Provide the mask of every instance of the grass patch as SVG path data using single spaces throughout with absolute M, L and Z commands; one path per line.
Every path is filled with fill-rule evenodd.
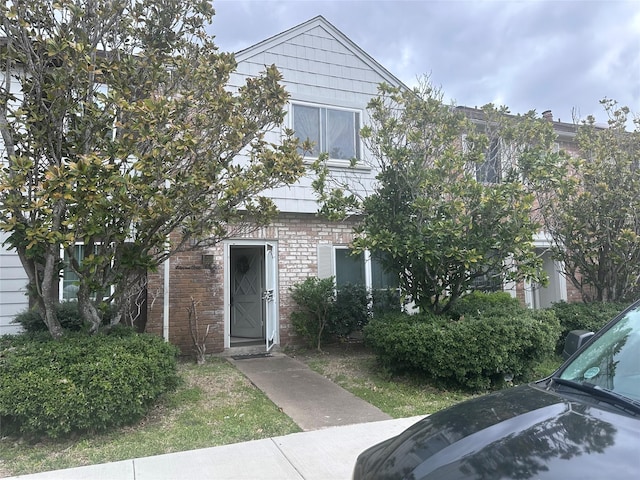
M 377 407 L 394 418 L 399 418 L 432 413 L 474 396 L 466 392 L 440 390 L 432 387 L 420 377 L 405 375 L 393 375 L 379 368 L 374 354 L 361 345 L 349 344 L 345 345 L 338 344 L 325 347 L 325 352 L 310 351 L 300 351 L 294 354 L 298 359 L 306 363 L 310 368 L 328 378 L 347 390 Z
M 300 431 L 299 427 L 254 386 L 226 360 L 212 357 L 206 365 L 199 367 L 191 363 L 179 364 L 179 374 L 182 379 L 181 385 L 174 392 L 164 395 L 159 403 L 142 421 L 135 425 L 117 429 L 106 434 L 84 435 L 64 440 L 49 440 L 30 443 L 18 438 L 6 437 L 0 439 L 0 477 L 46 471 L 169 453 L 283 435 Z
M 21 439 L 9 437 L 0 438 L 0 477 L 67 468 L 215 446 L 283 435 L 300 431 L 299 427 L 281 411 L 226 360 L 214 357 L 201 367 L 188 362 L 180 364 L 178 369 L 182 382 L 175 391 L 164 395 L 158 405 L 138 424 L 118 429 L 106 434 L 78 436 L 67 440 L 49 440 L 31 444 Z M 287 352 L 308 365 L 314 370 L 395 418 L 399 418 L 432 413 L 474 396 L 465 392 L 438 390 L 419 377 L 393 375 L 379 368 L 373 353 L 360 344 L 328 345 L 323 352 L 301 350 Z M 536 377 L 541 378 L 553 372 L 561 361 L 557 357 L 538 367 Z

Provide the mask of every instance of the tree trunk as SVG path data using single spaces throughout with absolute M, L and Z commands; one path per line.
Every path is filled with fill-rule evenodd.
M 89 334 L 95 334 L 99 330 L 101 322 L 100 316 L 91 298 L 90 293 L 86 285 L 81 280 L 77 295 L 79 312 L 82 319 L 88 322 L 90 326 L 89 330 Z
M 56 314 L 56 307 L 58 303 L 57 295 L 58 269 L 58 265 L 59 255 L 52 250 L 54 249 L 50 249 L 45 255 L 44 268 L 42 274 L 42 279 L 37 279 L 38 267 L 35 268 L 35 278 L 38 295 L 38 301 L 44 321 L 50 333 L 54 339 L 58 339 L 62 337 L 63 331 Z

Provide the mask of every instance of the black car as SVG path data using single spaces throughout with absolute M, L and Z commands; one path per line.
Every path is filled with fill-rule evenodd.
M 396 479 L 476 479 L 481 480 L 516 479 L 640 479 L 640 302 L 636 302 L 590 339 L 551 376 L 535 383 L 511 388 L 464 402 L 425 418 L 397 436 L 368 449 L 358 456 L 353 476 L 354 480 Z

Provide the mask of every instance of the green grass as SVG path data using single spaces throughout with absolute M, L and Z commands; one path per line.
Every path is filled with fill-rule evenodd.
M 474 396 L 466 392 L 442 390 L 433 387 L 418 377 L 406 375 L 396 376 L 380 369 L 373 354 L 359 346 L 350 346 L 346 348 L 339 346 L 327 348 L 328 354 L 306 352 L 299 355 L 301 360 L 305 361 L 310 368 L 325 376 L 355 395 L 369 402 L 394 418 L 401 418 L 411 416 L 429 414 Z
M 324 353 L 315 351 L 298 351 L 297 356 L 314 370 L 330 379 L 350 392 L 374 405 L 394 418 L 399 418 L 418 415 L 430 414 L 448 407 L 459 402 L 475 396 L 467 391 L 445 390 L 433 387 L 429 382 L 417 375 L 395 375 L 380 368 L 373 353 L 359 345 L 338 345 L 327 346 Z M 540 364 L 532 376 L 532 380 L 550 375 L 561 364 L 561 359 L 554 357 Z
M 299 427 L 258 390 L 226 360 L 212 357 L 205 366 L 183 363 L 179 368 L 183 381 L 177 390 L 164 396 L 159 403 L 140 423 L 104 434 L 93 435 L 87 434 L 64 440 L 48 440 L 31 443 L 22 439 L 6 437 L 0 439 L 0 476 L 15 475 L 67 468 L 214 446 L 282 435 L 300 431 Z
M 183 362 L 179 368 L 182 383 L 177 390 L 164 396 L 159 403 L 140 423 L 105 434 L 79 436 L 65 440 L 49 440 L 32 443 L 16 438 L 0 437 L 0 477 L 52 470 L 202 448 L 282 435 L 300 431 L 299 427 L 283 413 L 227 361 L 213 357 L 203 367 Z M 318 372 L 395 418 L 429 414 L 474 396 L 466 392 L 436 389 L 420 378 L 409 376 L 395 376 L 379 368 L 374 355 L 361 345 L 336 345 L 326 349 L 325 354 L 312 351 L 289 352 Z M 540 378 L 553 372 L 559 363 L 560 359 L 551 359 L 537 369 L 535 375 Z

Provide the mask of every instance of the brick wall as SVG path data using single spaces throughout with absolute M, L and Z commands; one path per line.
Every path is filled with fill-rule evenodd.
M 353 222 L 329 222 L 311 214 L 282 214 L 273 224 L 247 235 L 242 239 L 278 242 L 279 333 L 281 346 L 296 344 L 298 340 L 291 329 L 289 317 L 294 306 L 289 293 L 289 288 L 310 276 L 317 276 L 317 244 L 348 245 L 352 239 Z M 200 325 L 203 331 L 209 323 L 212 329 L 207 342 L 207 352 L 221 352 L 224 347 L 224 283 L 223 244 L 205 252 L 214 254 L 214 264 L 210 269 L 203 266 L 202 251 L 186 252 L 172 257 L 170 263 L 169 340 L 180 348 L 184 354 L 192 354 L 193 344 L 189 333 L 188 310 L 192 298 L 197 304 Z M 162 268 L 148 276 L 148 309 L 147 332 L 163 335 L 163 303 L 164 299 L 163 284 L 164 273 Z

